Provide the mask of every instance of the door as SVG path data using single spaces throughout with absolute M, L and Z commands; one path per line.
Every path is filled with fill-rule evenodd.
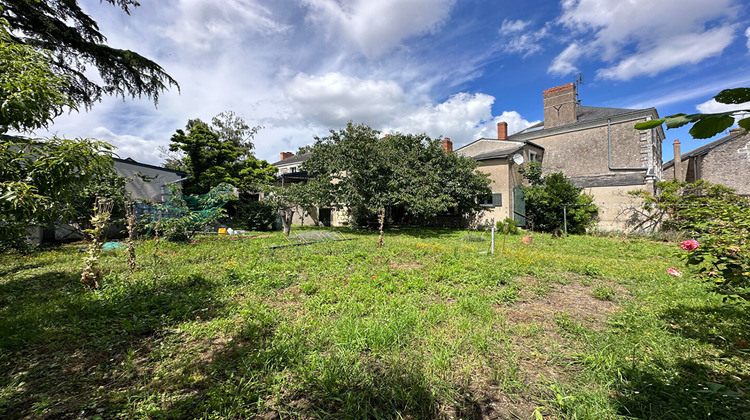
M 319 209 L 319 221 L 322 226 L 331 226 L 332 216 L 332 209 L 330 208 L 323 208 Z
M 518 227 L 525 227 L 527 222 L 525 202 L 524 198 L 523 187 L 519 186 L 513 188 L 513 210 L 514 218 L 518 223 Z

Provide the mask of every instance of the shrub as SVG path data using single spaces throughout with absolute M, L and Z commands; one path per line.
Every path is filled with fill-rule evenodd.
M 241 197 L 238 212 L 238 218 L 247 229 L 264 231 L 270 229 L 277 216 L 277 212 L 274 206 L 264 201 L 256 200 L 249 197 Z
M 496 223 L 497 230 L 501 233 L 506 233 L 512 235 L 516 235 L 521 233 L 518 227 L 518 221 L 510 218 L 505 218 L 505 219 Z M 507 224 L 507 233 L 505 230 Z
M 696 239 L 684 240 L 680 246 L 687 253 L 683 254 L 688 265 L 696 267 L 698 276 L 715 283 L 718 292 L 729 297 L 739 297 L 750 300 L 750 200 L 734 194 L 734 190 L 721 185 L 700 181 L 689 184 L 682 182 L 670 181 L 657 184 L 661 194 L 654 196 L 644 194 L 644 204 L 658 219 L 665 219 L 663 226 L 684 232 Z
M 595 224 L 598 208 L 593 202 L 593 196 L 581 193 L 583 189 L 574 185 L 560 172 L 552 173 L 542 176 L 541 165 L 536 162 L 530 162 L 521 171 L 526 179 L 530 181 L 532 185 L 524 187 L 524 195 L 527 217 L 532 223 L 535 229 L 545 232 L 561 231 L 567 223 L 567 232 L 581 234 Z

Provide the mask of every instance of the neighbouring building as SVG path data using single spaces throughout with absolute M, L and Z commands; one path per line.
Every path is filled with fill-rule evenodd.
M 126 185 L 126 189 L 133 200 L 142 201 L 150 201 L 156 203 L 164 203 L 169 195 L 169 184 L 180 184 L 186 177 L 187 173 L 158 166 L 137 162 L 131 158 L 122 159 L 114 158 L 114 168 L 117 174 L 130 180 Z
M 741 129 L 730 130 L 729 135 L 705 145 L 683 155 L 679 140 L 674 141 L 674 159 L 665 163 L 663 169 L 665 179 L 677 179 L 681 181 L 694 182 L 701 179 L 711 183 L 724 185 L 736 189 L 738 194 L 745 195 L 750 195 L 750 134 Z
M 490 187 L 492 191 L 491 196 L 478 198 L 484 210 L 477 221 L 481 224 L 487 224 L 507 218 L 517 220 L 520 226 L 525 226 L 526 222 L 521 190 L 525 180 L 519 170 L 524 163 L 531 161 L 542 162 L 546 150 L 534 142 L 509 140 L 507 123 L 501 121 L 497 126 L 497 139 L 480 138 L 456 150 L 455 153 L 474 159 L 480 163 L 477 171 L 488 174 L 491 181 Z M 445 150 L 449 152 L 453 149 L 451 139 L 445 139 L 443 145 Z
M 659 118 L 655 108 L 629 109 L 584 106 L 579 104 L 575 83 L 570 83 L 542 91 L 544 121 L 507 137 L 511 141 L 539 146 L 544 150 L 543 168 L 545 173 L 561 172 L 575 184 L 593 196 L 599 209 L 599 229 L 627 231 L 634 213 L 633 208 L 639 204 L 628 192 L 634 190 L 648 190 L 654 192 L 654 183 L 662 178 L 662 143 L 664 136 L 662 126 L 646 130 L 635 130 L 634 125 L 639 122 Z
M 272 163 L 278 170 L 276 185 L 283 187 L 295 183 L 307 182 L 310 177 L 307 173 L 301 169 L 302 164 L 310 157 L 311 153 L 305 153 L 297 155 L 291 152 L 281 152 L 279 161 Z M 323 208 L 313 207 L 309 209 L 308 208 L 304 220 L 300 211 L 296 210 L 291 223 L 295 225 L 309 225 L 340 226 L 348 223 L 348 216 L 345 212 L 337 210 L 333 208 Z

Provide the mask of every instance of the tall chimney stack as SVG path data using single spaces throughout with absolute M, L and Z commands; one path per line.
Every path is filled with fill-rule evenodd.
M 453 151 L 453 144 L 449 137 L 448 139 L 447 137 L 445 138 L 444 138 L 442 142 L 442 146 L 443 150 L 447 153 L 452 153 Z
M 573 82 L 568 84 L 548 89 L 543 91 L 544 127 L 546 129 L 574 123 L 577 121 L 576 106 L 576 86 Z
M 497 124 L 498 140 L 507 140 L 508 136 L 507 132 L 508 132 L 508 123 L 503 121 L 498 123 Z
M 288 158 L 293 157 L 295 154 L 292 152 L 281 152 L 280 155 L 280 160 L 284 160 Z
M 674 164 L 673 168 L 674 172 L 674 179 L 678 181 L 684 181 L 682 168 L 681 149 L 681 145 L 678 139 L 676 139 L 673 144 L 674 156 Z

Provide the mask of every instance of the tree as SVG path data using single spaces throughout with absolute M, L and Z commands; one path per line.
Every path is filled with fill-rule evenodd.
M 10 42 L 10 36 L 7 32 L 4 22 L 0 20 L 0 101 L 0 135 L 4 134 L 10 129 L 21 132 L 29 131 L 47 126 L 56 116 L 62 113 L 64 107 L 75 107 L 74 103 L 65 92 L 70 85 L 67 78 L 53 74 L 49 64 L 51 59 L 49 53 L 36 51 L 30 47 Z
M 53 138 L 44 142 L 16 141 L 5 141 L 0 144 L 0 221 L 0 248 L 9 248 L 18 246 L 31 227 L 48 225 L 55 221 L 70 222 L 85 216 L 80 207 L 81 203 L 80 198 L 87 188 L 113 173 L 112 146 L 106 143 L 88 139 L 69 140 Z
M 544 232 L 562 231 L 566 223 L 568 232 L 582 234 L 595 222 L 598 209 L 593 203 L 593 196 L 586 194 L 582 194 L 583 189 L 574 185 L 560 172 L 542 175 L 541 165 L 536 162 L 529 162 L 521 172 L 532 185 L 524 187 L 524 197 L 526 204 L 526 214 L 533 224 L 534 228 Z
M 178 129 L 171 139 L 169 150 L 173 152 L 181 152 L 184 156 L 171 158 L 171 167 L 184 167 L 190 176 L 184 183 L 185 192 L 191 194 L 201 194 L 222 183 L 229 183 L 243 191 L 256 190 L 262 185 L 275 179 L 276 168 L 264 160 L 258 160 L 252 154 L 253 145 L 251 139 L 260 127 L 249 127 L 242 118 L 230 111 L 215 116 L 211 126 L 198 119 L 192 119 L 187 122 L 185 130 Z
M 489 192 L 489 179 L 484 175 L 475 173 L 476 163 L 471 159 L 446 153 L 442 150 L 439 140 L 433 140 L 423 134 L 415 135 L 398 133 L 381 137 L 379 132 L 363 124 L 355 125 L 350 121 L 346 128 L 339 131 L 330 130 L 331 136 L 317 139 L 311 150 L 311 156 L 303 165 L 303 169 L 315 175 L 318 195 L 331 197 L 333 207 L 347 208 L 368 218 L 376 217 L 380 235 L 378 244 L 382 246 L 386 212 L 390 208 L 401 207 L 409 215 L 427 217 L 455 208 L 466 211 L 477 208 L 475 197 Z
M 712 137 L 732 126 L 735 122 L 736 117 L 750 113 L 750 109 L 744 109 L 725 112 L 705 114 L 699 113 L 689 115 L 680 113 L 668 116 L 664 118 L 637 123 L 634 127 L 639 130 L 644 130 L 658 127 L 664 122 L 668 129 L 674 128 L 678 128 L 687 124 L 694 123 L 693 127 L 689 131 L 690 135 L 697 139 L 704 139 Z M 724 104 L 741 104 L 750 102 L 750 88 L 736 88 L 723 90 L 713 97 L 718 102 Z M 737 122 L 740 127 L 746 130 L 750 130 L 750 117 L 745 117 Z
M 66 91 L 67 79 L 56 75 L 50 70 L 49 57 L 46 53 L 34 51 L 29 46 L 9 43 L 4 21 L 0 19 L 0 116 L 0 135 L 3 140 L 0 144 L 0 249 L 23 246 L 22 241 L 31 227 L 47 225 L 57 220 L 68 222 L 87 215 L 90 209 L 81 197 L 93 191 L 93 187 L 100 180 L 113 175 L 112 145 L 88 139 L 68 140 L 54 138 L 44 142 L 36 142 L 4 135 L 7 130 L 27 131 L 45 126 L 61 111 L 62 106 L 73 106 Z
M 97 23 L 81 9 L 76 0 L 0 0 L 0 17 L 7 19 L 11 27 L 14 41 L 42 50 L 50 51 L 54 60 L 51 67 L 56 74 L 67 76 L 70 82 L 64 89 L 71 100 L 89 107 L 105 94 L 137 97 L 146 96 L 157 102 L 160 93 L 172 86 L 179 87 L 176 81 L 154 62 L 132 51 L 113 48 L 105 44 L 106 38 L 99 30 Z M 131 9 L 140 5 L 137 0 L 105 0 L 111 4 L 119 7 L 129 15 Z M 95 81 L 84 72 L 90 66 L 97 69 L 101 82 Z

